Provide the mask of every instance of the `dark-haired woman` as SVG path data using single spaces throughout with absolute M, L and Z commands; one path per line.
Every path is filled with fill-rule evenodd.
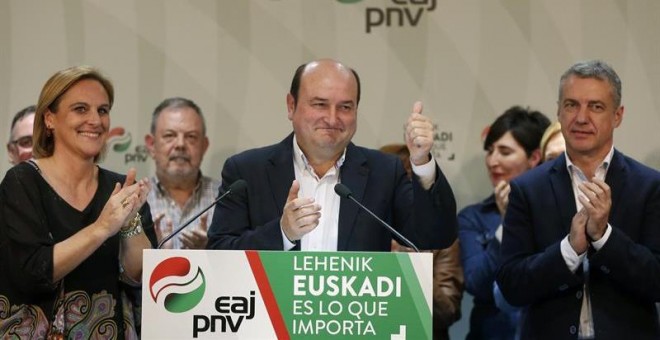
M 514 106 L 499 116 L 489 128 L 483 147 L 486 152 L 485 161 L 491 183 L 494 189 L 493 194 L 481 202 L 468 206 L 459 212 L 458 216 L 461 257 L 465 279 L 465 288 L 474 298 L 474 305 L 470 318 L 470 330 L 466 339 L 515 339 L 519 316 L 519 310 L 506 305 L 494 283 L 500 259 L 499 253 L 502 231 L 502 222 L 508 202 L 509 182 L 517 176 L 539 164 L 541 160 L 541 154 L 539 148 L 540 139 L 550 122 L 542 113 Z M 499 307 L 495 302 L 499 299 Z

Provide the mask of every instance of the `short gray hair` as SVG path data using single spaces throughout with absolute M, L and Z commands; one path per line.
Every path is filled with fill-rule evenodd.
M 200 117 L 202 122 L 202 129 L 203 135 L 206 135 L 206 126 L 204 117 L 201 110 L 197 104 L 193 101 L 189 99 L 181 97 L 172 97 L 164 100 L 156 107 L 152 115 L 151 127 L 150 128 L 151 134 L 155 134 L 156 128 L 156 123 L 161 112 L 166 109 L 171 109 L 190 108 L 194 110 Z
M 563 87 L 567 79 L 571 76 L 575 76 L 581 78 L 593 78 L 606 81 L 611 85 L 612 92 L 614 101 L 617 108 L 621 105 L 622 93 L 622 87 L 620 78 L 610 65 L 600 60 L 591 60 L 587 61 L 581 61 L 571 66 L 561 77 L 559 87 L 559 98 L 561 101 Z

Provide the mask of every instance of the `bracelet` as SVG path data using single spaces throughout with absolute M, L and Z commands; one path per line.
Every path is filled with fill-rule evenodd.
M 143 232 L 142 228 L 141 217 L 139 213 L 136 213 L 136 216 L 129 222 L 128 226 L 121 228 L 119 232 L 120 237 L 125 239 L 128 238 L 138 235 Z

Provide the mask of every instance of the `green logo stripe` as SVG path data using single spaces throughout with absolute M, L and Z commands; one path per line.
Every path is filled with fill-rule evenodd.
M 406 284 L 409 288 L 413 303 L 419 317 L 419 320 L 431 320 L 431 312 L 426 301 L 421 287 L 418 280 L 415 279 L 416 274 L 409 256 L 396 256 L 404 278 Z M 430 339 L 432 336 L 432 323 L 426 322 L 422 322 L 422 324 L 426 338 Z
M 195 307 L 203 298 L 206 284 L 204 274 L 199 268 L 196 277 L 185 285 L 189 285 L 201 276 L 201 282 L 200 286 L 190 292 L 181 294 L 179 293 L 172 293 L 166 296 L 164 303 L 166 310 L 173 313 L 180 313 L 185 312 Z

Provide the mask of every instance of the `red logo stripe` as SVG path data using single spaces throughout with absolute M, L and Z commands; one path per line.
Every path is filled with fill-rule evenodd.
M 289 340 L 290 336 L 287 329 L 280 311 L 278 307 L 271 287 L 266 274 L 264 268 L 257 251 L 245 251 L 249 263 L 263 299 L 272 324 L 274 328 L 277 338 L 283 340 Z

